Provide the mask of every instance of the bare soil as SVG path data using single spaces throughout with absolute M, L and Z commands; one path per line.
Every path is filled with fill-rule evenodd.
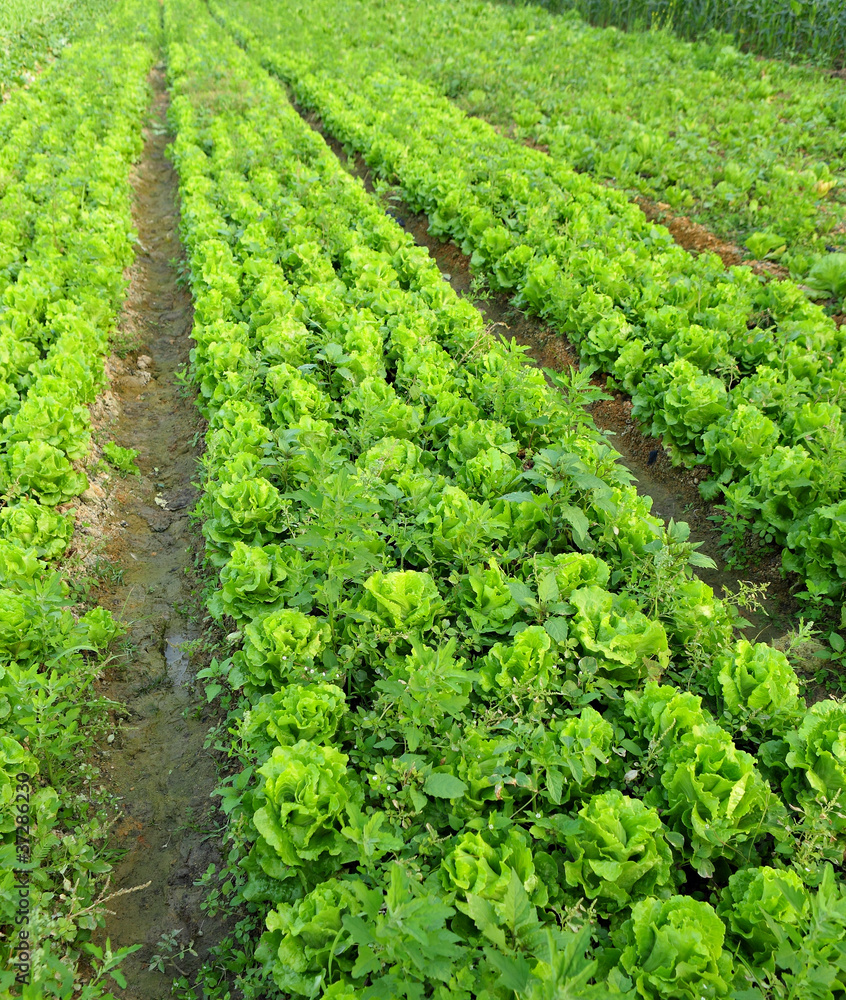
M 698 254 L 708 252 L 717 254 L 727 268 L 736 265 L 744 265 L 750 267 L 754 272 L 767 278 L 784 279 L 789 278 L 789 269 L 773 262 L 749 259 L 742 247 L 724 240 L 717 236 L 706 227 L 693 221 L 687 216 L 675 214 L 669 204 L 652 201 L 643 197 L 635 197 L 635 201 L 649 220 L 658 222 L 667 228 L 676 243 L 689 252 Z
M 145 887 L 112 900 L 101 940 L 110 937 L 112 946 L 144 945 L 121 966 L 130 984 L 114 993 L 125 1000 L 159 1000 L 169 995 L 175 972 L 193 973 L 222 931 L 200 912 L 207 889 L 194 884 L 209 865 L 220 863 L 218 825 L 210 796 L 217 782 L 215 761 L 203 745 L 212 720 L 191 689 L 196 668 L 189 645 L 201 635 L 200 582 L 193 571 L 200 543 L 189 514 L 198 496 L 193 484 L 203 427 L 195 407 L 174 376 L 188 360 L 192 314 L 191 294 L 178 284 L 173 262 L 183 257 L 178 235 L 177 178 L 165 154 L 167 93 L 162 65 L 150 73 L 154 95 L 143 155 L 132 176 L 138 250 L 116 341 L 136 346 L 124 360 L 113 356 L 108 365 L 111 387 L 92 410 L 97 436 L 137 450 L 140 475 L 103 475 L 84 495 L 78 519 L 77 551 L 85 563 L 99 571 L 98 601 L 126 625 L 125 653 L 107 671 L 100 693 L 125 706 L 115 722 L 114 742 L 103 742 L 98 761 L 120 806 L 114 837 L 124 856 L 112 874 L 110 892 Z M 148 968 L 155 953 L 166 957 L 165 973 Z M 161 948 L 162 935 L 172 935 L 175 949 Z

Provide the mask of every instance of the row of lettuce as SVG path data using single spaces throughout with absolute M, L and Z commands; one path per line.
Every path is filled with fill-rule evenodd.
M 0 24 L 0 102 L 5 101 L 14 89 L 33 80 L 43 66 L 59 55 L 72 40 L 84 36 L 96 19 L 103 19 L 110 5 L 107 0 L 22 0 L 17 3 L 4 2 Z
M 103 358 L 123 300 L 126 268 L 134 258 L 129 173 L 141 150 L 141 125 L 149 100 L 146 78 L 155 60 L 160 31 L 157 5 L 146 0 L 126 0 L 115 6 L 102 29 L 73 44 L 31 88 L 17 91 L 0 109 L 0 927 L 0 988 L 5 995 L 38 998 L 71 994 L 80 954 L 99 918 L 93 904 L 108 868 L 101 855 L 108 827 L 96 795 L 98 773 L 88 761 L 95 739 L 108 723 L 107 706 L 92 690 L 98 670 L 96 651 L 107 646 L 118 630 L 106 609 L 95 608 L 82 615 L 70 607 L 79 596 L 55 568 L 71 542 L 74 524 L 71 502 L 89 486 L 82 465 L 91 445 L 89 405 L 104 386 Z M 93 972 L 88 996 L 102 994 L 103 966 Z
M 430 231 L 458 242 L 493 288 L 514 294 L 516 303 L 543 317 L 577 344 L 582 358 L 607 370 L 634 399 L 633 416 L 666 442 L 676 462 L 708 464 L 716 477 L 701 487 L 710 499 L 723 492 L 734 517 L 761 537 L 784 547 L 784 568 L 801 574 L 811 598 L 837 597 L 846 578 L 846 444 L 840 397 L 846 369 L 845 333 L 790 281 L 765 282 L 745 266 L 726 270 L 716 255 L 690 256 L 625 197 L 500 134 L 484 122 L 469 118 L 424 85 L 390 72 L 388 59 L 367 79 L 341 79 L 334 67 L 311 72 L 313 57 L 304 40 L 293 49 L 279 33 L 280 10 L 213 0 L 212 9 L 271 70 L 288 81 L 303 106 L 316 110 L 328 132 L 362 155 L 372 173 L 395 185 L 412 208 L 428 213 Z
M 288 42 L 313 54 L 312 67 L 341 66 L 348 79 L 359 79 L 384 68 L 386 56 L 398 72 L 433 86 L 440 94 L 456 100 L 464 110 L 513 131 L 516 136 L 546 146 L 553 158 L 600 179 L 689 215 L 725 239 L 745 244 L 752 257 L 776 259 L 803 279 L 819 257 L 839 280 L 839 298 L 846 294 L 846 259 L 830 260 L 829 247 L 846 248 L 842 233 L 846 212 L 846 162 L 840 138 L 846 128 L 846 96 L 842 81 L 815 71 L 743 55 L 722 39 L 708 39 L 691 46 L 664 32 L 626 33 L 593 28 L 577 17 L 558 18 L 532 6 L 495 4 L 484 0 L 439 0 L 425 4 L 402 0 L 387 7 L 369 0 L 319 0 L 308 8 L 286 5 L 285 20 Z M 345 45 L 336 45 L 337 32 L 343 32 Z
M 209 609 L 229 627 L 236 652 L 207 669 L 210 697 L 229 690 L 232 773 L 219 790 L 229 822 L 230 854 L 218 889 L 246 914 L 207 972 L 205 987 L 233 972 L 244 997 L 410 998 L 689 997 L 837 996 L 846 986 L 846 894 L 828 859 L 841 857 L 846 710 L 831 700 L 806 709 L 787 658 L 772 647 L 733 639 L 734 613 L 689 571 L 698 559 L 682 524 L 665 528 L 631 486 L 574 394 L 557 396 L 515 346 L 492 340 L 474 308 L 456 297 L 429 258 L 344 169 L 287 103 L 282 88 L 213 21 L 199 0 L 165 0 L 165 24 L 183 233 L 195 302 L 193 371 L 208 429 L 202 509 L 208 557 L 221 576 Z

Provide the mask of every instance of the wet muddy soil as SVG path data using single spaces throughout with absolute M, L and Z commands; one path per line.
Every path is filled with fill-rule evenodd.
M 611 445 L 622 455 L 622 463 L 633 473 L 638 492 L 653 499 L 652 513 L 666 520 L 685 521 L 691 526 L 691 539 L 718 564 L 716 569 L 696 571 L 721 597 L 725 589 L 735 594 L 744 583 L 766 588 L 763 613 L 745 615 L 751 622 L 747 637 L 770 642 L 786 633 L 802 609 L 790 593 L 790 582 L 781 578 L 779 553 L 753 553 L 750 567 L 740 570 L 727 567 L 720 544 L 720 533 L 711 519 L 716 513 L 713 505 L 701 499 L 697 484 L 711 472 L 706 468 L 685 469 L 673 466 L 660 440 L 645 434 L 631 419 L 632 400 L 618 393 L 593 405 L 591 412 L 597 426 L 609 435 Z M 421 245 L 426 248 L 456 293 L 472 300 L 495 332 L 528 347 L 528 355 L 541 367 L 559 371 L 579 364 L 577 351 L 560 333 L 512 306 L 506 295 L 489 294 L 479 299 L 467 257 L 454 242 L 445 242 L 429 233 L 427 216 L 412 212 L 394 192 L 385 196 L 386 211 Z M 371 173 L 360 156 L 347 156 L 343 146 L 326 133 L 318 117 L 302 110 L 293 102 L 310 126 L 320 133 L 333 151 L 354 175 L 359 177 L 372 194 L 374 190 Z M 595 384 L 604 386 L 604 378 L 598 377 Z
M 210 864 L 219 862 L 211 793 L 217 783 L 215 763 L 203 744 L 211 722 L 192 690 L 192 642 L 202 634 L 201 583 L 193 572 L 200 541 L 189 516 L 197 497 L 194 486 L 202 427 L 198 413 L 174 375 L 188 360 L 192 314 L 190 293 L 178 284 L 173 262 L 180 259 L 176 174 L 165 156 L 167 99 L 163 67 L 157 66 L 149 77 L 154 95 L 143 155 L 133 174 L 134 220 L 138 238 L 137 256 L 129 275 L 131 285 L 115 342 L 134 346 L 123 359 L 113 356 L 109 362 L 110 389 L 92 411 L 97 438 L 137 450 L 140 475 L 94 477 L 78 516 L 77 548 L 84 561 L 99 568 L 100 589 L 96 596 L 128 629 L 123 648 L 106 673 L 101 693 L 125 707 L 116 718 L 112 742 L 103 741 L 98 762 L 120 807 L 115 829 L 116 846 L 124 855 L 111 876 L 110 892 L 146 886 L 107 903 L 110 911 L 102 938 L 110 937 L 112 948 L 140 943 L 144 946 L 122 964 L 129 986 L 114 993 L 126 1000 L 158 1000 L 169 995 L 176 972 L 192 973 L 218 935 L 199 906 L 208 890 L 194 884 Z M 155 954 L 163 957 L 164 971 L 149 968 Z

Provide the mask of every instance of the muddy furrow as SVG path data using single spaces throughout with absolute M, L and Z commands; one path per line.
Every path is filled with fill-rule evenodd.
M 735 594 L 744 582 L 766 588 L 763 614 L 746 615 L 752 623 L 747 637 L 767 642 L 782 636 L 792 625 L 800 609 L 780 571 L 780 553 L 755 555 L 750 566 L 739 571 L 726 566 L 719 542 L 720 533 L 713 521 L 715 506 L 701 499 L 697 484 L 711 473 L 706 467 L 687 469 L 673 466 L 660 440 L 645 435 L 631 418 L 632 400 L 618 392 L 613 398 L 593 405 L 590 411 L 598 428 L 610 435 L 610 443 L 621 455 L 623 463 L 633 475 L 638 492 L 653 499 L 652 513 L 664 520 L 686 521 L 691 526 L 691 539 L 718 564 L 715 570 L 697 569 L 697 574 L 721 596 L 724 588 Z M 486 292 L 479 298 L 470 268 L 470 260 L 453 241 L 446 242 L 429 233 L 427 215 L 414 212 L 392 193 L 385 200 L 386 211 L 428 252 L 457 294 L 473 301 L 495 333 L 510 338 L 527 347 L 529 356 L 541 367 L 559 371 L 579 365 L 578 352 L 562 334 L 513 306 L 506 295 Z M 320 134 L 349 171 L 361 179 L 370 193 L 375 193 L 371 174 L 361 155 L 348 156 L 342 145 L 326 132 L 319 117 L 302 109 L 290 94 L 292 102 L 307 123 Z M 605 383 L 601 376 L 593 381 L 601 387 Z
M 193 883 L 218 857 L 210 831 L 214 824 L 210 795 L 217 782 L 214 760 L 202 747 L 210 724 L 190 690 L 193 673 L 190 643 L 200 635 L 202 614 L 194 568 L 199 543 L 189 513 L 198 498 L 191 481 L 195 479 L 202 422 L 175 375 L 188 361 L 192 315 L 191 294 L 177 282 L 176 262 L 183 257 L 178 235 L 177 177 L 165 155 L 167 98 L 163 67 L 158 65 L 151 74 L 154 99 L 142 158 L 132 176 L 137 252 L 117 341 L 130 349 L 123 360 L 113 356 L 108 365 L 111 387 L 94 411 L 99 437 L 137 450 L 140 475 L 104 477 L 87 492 L 81 521 L 87 522 L 90 556 L 99 559 L 101 586 L 97 597 L 128 629 L 123 652 L 106 673 L 103 694 L 125 706 L 111 743 L 103 743 L 100 762 L 121 808 L 114 839 L 124 856 L 111 876 L 111 893 L 146 886 L 106 903 L 110 911 L 102 938 L 110 937 L 112 946 L 144 945 L 121 966 L 130 984 L 116 995 L 133 1000 L 157 1000 L 169 995 L 174 974 L 192 972 L 217 935 L 199 908 L 207 890 Z

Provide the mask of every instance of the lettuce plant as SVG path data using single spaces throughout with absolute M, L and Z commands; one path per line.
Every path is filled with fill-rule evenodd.
M 733 635 L 732 618 L 726 611 L 725 607 L 715 600 L 713 589 L 697 576 L 679 584 L 669 596 L 666 612 L 668 634 L 671 645 L 683 653 L 693 641 L 708 655 L 712 655 L 731 642 Z
M 530 626 L 517 634 L 509 643 L 497 642 L 477 664 L 480 689 L 485 692 L 492 692 L 498 697 L 508 696 L 511 692 L 529 689 L 533 692 L 549 689 L 556 675 L 556 657 L 552 650 L 552 641 L 546 631 L 540 626 Z
M 564 837 L 564 843 L 571 859 L 565 862 L 566 879 L 571 886 L 580 887 L 588 898 L 597 900 L 601 911 L 616 912 L 636 900 L 662 891 L 668 894 L 673 882 L 671 874 L 672 853 L 666 839 L 663 825 L 657 811 L 638 800 L 624 795 L 618 790 L 613 789 L 591 798 L 579 811 L 576 827 Z
M 841 410 L 835 403 L 820 400 L 803 404 L 787 415 L 788 426 L 786 428 L 792 443 L 802 442 L 814 455 L 842 445 Z
M 361 603 L 362 610 L 369 612 L 374 621 L 391 630 L 424 632 L 430 629 L 444 609 L 444 605 L 434 581 L 428 573 L 407 570 L 386 573 L 376 572 L 364 582 L 365 593 Z
M 57 573 L 36 579 L 24 578 L 14 581 L 14 587 L 6 586 L 0 587 L 0 660 L 12 659 L 23 665 L 44 660 L 57 654 L 71 656 L 77 649 L 99 649 L 107 644 L 120 632 L 107 609 L 93 608 L 77 621 L 70 610 L 61 579 Z M 12 553 L 27 555 L 15 546 L 9 546 Z M 14 565 L 7 557 L 5 568 L 8 573 Z
M 0 536 L 27 548 L 33 548 L 40 557 L 52 558 L 60 555 L 65 551 L 73 533 L 73 521 L 68 517 L 57 512 L 52 508 L 28 499 L 22 499 L 14 504 L 0 509 Z
M 11 496 L 23 496 L 33 493 L 42 504 L 53 506 L 71 499 L 82 493 L 89 486 L 85 473 L 77 472 L 63 452 L 49 443 L 39 440 L 23 440 L 10 445 L 5 461 L 5 468 L 0 470 L 0 481 Z
M 347 803 L 354 803 L 362 797 L 359 787 L 347 770 L 347 756 L 332 748 L 302 740 L 292 746 L 276 747 L 269 759 L 257 772 L 265 779 L 255 801 L 264 803 L 253 814 L 253 823 L 261 838 L 286 865 L 301 867 L 326 856 L 338 857 L 349 845 L 341 833 Z
M 244 646 L 233 658 L 233 667 L 230 673 L 230 682 L 238 687 L 248 684 L 256 688 L 280 687 L 292 676 L 308 677 L 326 639 L 327 628 L 324 620 L 295 610 L 283 609 L 254 619 L 244 628 Z
M 252 545 L 263 544 L 273 539 L 276 527 L 276 518 L 283 504 L 279 491 L 263 477 L 225 482 L 212 495 L 208 519 L 203 526 L 203 531 L 209 542 L 213 544 L 210 557 L 219 568 L 226 562 L 226 552 L 237 540 Z
M 226 613 L 237 619 L 255 617 L 258 610 L 274 610 L 287 598 L 301 607 L 313 588 L 313 575 L 324 565 L 320 559 L 310 559 L 292 545 L 279 545 L 269 544 L 261 546 L 248 545 L 242 541 L 234 541 L 229 559 L 220 572 L 221 589 L 209 599 L 211 613 L 220 619 Z
M 777 988 L 783 983 L 787 989 L 786 996 L 799 998 L 812 997 L 836 998 L 846 993 L 846 893 L 831 864 L 825 864 L 819 885 L 813 893 L 793 889 L 793 884 L 782 881 L 781 886 L 799 919 L 794 919 L 793 914 L 785 914 L 785 919 L 773 920 L 761 905 L 759 910 L 776 942 L 769 967 L 775 966 Z M 748 888 L 754 899 L 757 894 L 754 879 Z M 780 914 L 784 914 L 784 904 L 776 901 L 775 905 Z
M 787 536 L 787 547 L 783 553 L 782 564 L 787 571 L 803 573 L 808 594 L 813 598 L 836 597 L 842 590 L 846 576 L 846 499 L 837 503 L 820 507 L 801 520 L 792 525 Z
M 109 441 L 103 445 L 103 454 L 107 461 L 125 475 L 130 474 L 140 474 L 136 461 L 139 454 L 137 450 L 130 448 L 124 448 L 120 446 L 115 442 Z
M 456 422 L 450 426 L 448 439 L 442 453 L 443 458 L 454 472 L 458 472 L 472 459 L 481 453 L 494 449 L 509 456 L 518 450 L 518 442 L 514 441 L 510 429 L 502 423 L 491 420 L 476 420 L 463 425 Z
M 365 470 L 387 482 L 393 481 L 398 474 L 412 472 L 425 472 L 427 455 L 416 443 L 411 440 L 385 436 L 357 458 L 356 465 L 360 470 Z
M 30 590 L 37 589 L 37 585 L 33 586 L 33 582 L 43 573 L 43 564 L 38 558 L 34 549 L 23 547 L 5 539 L 0 539 L 0 585 L 16 590 L 23 589 Z
M 348 981 L 347 976 L 353 967 L 354 957 L 350 950 L 350 937 L 343 927 L 343 916 L 357 913 L 361 907 L 351 882 L 333 878 L 320 884 L 296 903 L 283 903 L 266 915 L 266 930 L 256 951 L 256 959 L 262 962 L 279 989 L 287 994 L 312 997 L 321 984 L 325 985 L 326 971 L 330 964 L 343 983 Z
M 331 398 L 324 393 L 312 382 L 300 376 L 299 372 L 288 364 L 283 363 L 269 368 L 266 377 L 266 385 L 271 398 L 268 409 L 275 422 L 282 427 L 291 425 L 305 415 L 318 419 L 323 419 L 330 415 L 333 404 Z
M 418 433 L 422 422 L 422 410 L 401 400 L 392 386 L 380 379 L 366 377 L 347 396 L 343 404 L 344 410 L 355 418 L 350 424 L 361 450 L 366 450 L 384 436 L 413 439 Z
M 639 610 L 634 600 L 614 595 L 595 585 L 576 589 L 568 599 L 576 610 L 572 625 L 572 632 L 585 650 L 598 656 L 600 672 L 614 682 L 626 686 L 633 686 L 645 679 L 649 671 L 649 660 L 662 669 L 670 662 L 667 637 L 662 625 L 647 618 Z
M 497 448 L 488 448 L 480 452 L 465 463 L 457 473 L 456 479 L 460 486 L 474 499 L 482 500 L 498 498 L 509 491 L 521 473 L 521 468 L 511 456 Z
M 702 706 L 701 698 L 689 692 L 684 692 L 670 685 L 660 685 L 649 681 L 641 692 L 628 691 L 624 693 L 624 714 L 631 722 L 634 735 L 648 741 L 650 751 L 661 761 L 672 745 L 696 726 L 701 726 L 713 721 L 712 716 Z
M 722 890 L 717 911 L 727 925 L 731 934 L 740 940 L 743 951 L 754 966 L 774 971 L 773 953 L 778 946 L 780 937 L 774 930 L 774 925 L 782 929 L 789 925 L 800 926 L 807 918 L 810 907 L 808 893 L 799 876 L 793 870 L 778 870 L 765 866 L 740 869 L 730 877 L 727 886 Z
M 704 374 L 687 360 L 681 358 L 668 364 L 657 367 L 638 387 L 633 397 L 634 407 L 632 412 L 635 419 L 651 418 L 651 433 L 670 442 L 674 455 L 680 460 L 694 460 L 701 450 L 701 434 L 728 412 L 728 398 L 725 386 L 720 379 Z
M 458 592 L 458 599 L 461 612 L 467 615 L 474 630 L 481 634 L 494 633 L 507 633 L 511 626 L 512 619 L 517 615 L 519 608 L 512 595 L 508 585 L 508 580 L 495 559 L 491 559 L 487 568 L 480 566 L 472 566 L 461 582 Z
M 662 354 L 665 360 L 684 359 L 690 362 L 701 371 L 706 373 L 724 368 L 731 364 L 732 358 L 729 349 L 730 345 L 728 332 L 724 330 L 707 329 L 696 323 L 680 327 L 663 345 Z
M 437 559 L 467 567 L 482 560 L 491 550 L 492 544 L 507 534 L 508 526 L 500 515 L 499 505 L 474 500 L 458 487 L 447 484 L 418 519 L 423 530 L 420 536 L 420 554 L 431 561 L 433 554 Z
M 508 742 L 492 738 L 484 726 L 466 728 L 457 758 L 454 762 L 453 769 L 458 778 L 467 786 L 460 801 L 452 804 L 455 811 L 463 816 L 474 820 L 505 798 L 511 797 L 511 789 L 500 779 L 500 774 L 509 761 L 507 754 L 513 747 Z M 426 801 L 420 801 L 421 808 Z
M 779 441 L 779 433 L 776 424 L 754 406 L 741 403 L 731 412 L 727 414 L 706 430 L 703 436 L 703 446 L 707 460 L 719 477 L 720 482 L 727 483 L 739 473 L 752 468 L 758 460 L 770 454 L 773 448 Z
M 819 804 L 838 803 L 838 808 L 832 811 L 831 819 L 834 829 L 841 833 L 846 829 L 846 739 L 846 705 L 832 700 L 816 702 L 806 713 L 797 731 L 786 732 L 785 738 L 790 748 L 786 758 L 787 766 L 805 776 L 805 788 L 799 792 L 800 801 Z
M 750 754 L 737 750 L 728 733 L 715 724 L 692 726 L 670 749 L 660 778 L 668 821 L 686 839 L 686 853 L 695 869 L 705 877 L 713 873 L 713 859 L 726 858 L 737 864 L 752 855 L 755 842 L 767 834 L 779 834 L 785 808 L 780 807 L 769 786 L 755 766 L 755 760 Z
M 505 536 L 509 538 L 512 544 L 524 546 L 528 551 L 543 547 L 547 544 L 550 536 L 550 523 L 554 516 L 554 506 L 552 498 L 545 494 L 516 492 L 508 494 L 494 504 L 494 512 L 499 522 L 505 529 Z M 483 558 L 484 554 L 480 553 L 477 559 Z
M 95 607 L 90 609 L 80 617 L 71 634 L 80 647 L 92 650 L 104 649 L 112 640 L 123 633 L 122 627 L 115 622 L 110 611 L 106 608 Z
M 753 256 L 760 260 L 778 258 L 785 252 L 787 241 L 778 233 L 771 230 L 765 230 L 752 233 L 745 241 L 745 246 L 749 249 Z
M 244 716 L 241 731 L 244 739 L 265 761 L 276 746 L 292 745 L 302 740 L 324 745 L 330 742 L 347 710 L 346 697 L 341 689 L 332 684 L 317 683 L 313 684 L 290 684 L 281 690 L 262 696 Z
M 820 257 L 811 267 L 805 280 L 806 285 L 811 288 L 815 296 L 821 298 L 830 296 L 836 299 L 846 299 L 846 253 L 829 253 Z
M 72 462 L 84 458 L 90 446 L 90 416 L 86 408 L 77 401 L 71 387 L 55 376 L 48 376 L 38 380 L 31 388 L 15 417 L 7 416 L 3 421 L 3 428 L 8 441 L 42 441 L 58 449 Z
M 18 774 L 25 774 L 31 778 L 38 774 L 38 764 L 34 756 L 16 740 L 9 736 L 0 736 L 0 806 L 3 810 L 0 814 L 0 835 L 13 833 L 15 829 L 15 812 L 13 808 L 17 792 L 16 783 Z
M 721 697 L 725 713 L 760 732 L 779 735 L 802 714 L 804 704 L 799 697 L 798 680 L 784 653 L 764 643 L 752 644 L 741 638 L 731 652 L 715 657 L 712 663 L 712 684 Z
M 441 881 L 448 893 L 454 893 L 466 900 L 471 895 L 485 900 L 496 909 L 502 906 L 512 878 L 512 872 L 516 872 L 532 904 L 542 906 L 548 899 L 548 890 L 536 873 L 531 850 L 524 833 L 513 828 L 505 832 L 496 833 L 487 829 L 478 832 L 469 830 L 459 836 L 454 847 L 446 856 L 441 865 Z
M 649 898 L 636 903 L 632 908 L 631 916 L 622 929 L 623 950 L 620 959 L 620 967 L 627 975 L 638 996 L 647 1000 L 713 1000 L 728 996 L 732 975 L 731 955 L 722 951 L 726 927 L 709 904 L 689 897 L 675 895 L 665 900 Z M 611 978 L 619 978 L 616 969 Z
M 257 460 L 262 458 L 273 439 L 270 429 L 263 424 L 261 407 L 256 402 L 243 400 L 228 400 L 215 414 L 214 425 L 207 436 L 207 446 L 203 461 L 211 469 L 216 468 L 234 454 L 241 456 L 247 455 Z
M 251 546 L 240 540 L 233 543 L 229 560 L 219 573 L 223 589 L 212 606 L 217 617 L 227 613 L 234 614 L 242 604 L 250 608 L 260 601 L 272 602 L 280 595 L 279 585 L 287 574 L 282 561 L 273 557 L 274 551 L 279 552 L 279 546 Z
M 803 519 L 794 525 L 798 516 L 813 505 L 821 487 L 821 467 L 803 446 L 777 445 L 770 454 L 762 457 L 750 470 L 748 488 L 743 484 L 744 489 L 760 512 L 753 523 L 754 530 L 760 534 L 770 533 L 781 542 L 793 531 L 800 531 L 806 526 Z M 784 552 L 783 561 L 790 553 Z M 727 489 L 726 496 L 731 495 Z
M 567 552 L 554 555 L 538 554 L 531 563 L 527 563 L 527 568 L 531 567 L 539 578 L 544 571 L 551 571 L 554 575 L 560 599 L 566 601 L 575 590 L 588 586 L 605 587 L 608 583 L 610 576 L 610 568 L 604 560 L 592 554 L 575 552 Z

